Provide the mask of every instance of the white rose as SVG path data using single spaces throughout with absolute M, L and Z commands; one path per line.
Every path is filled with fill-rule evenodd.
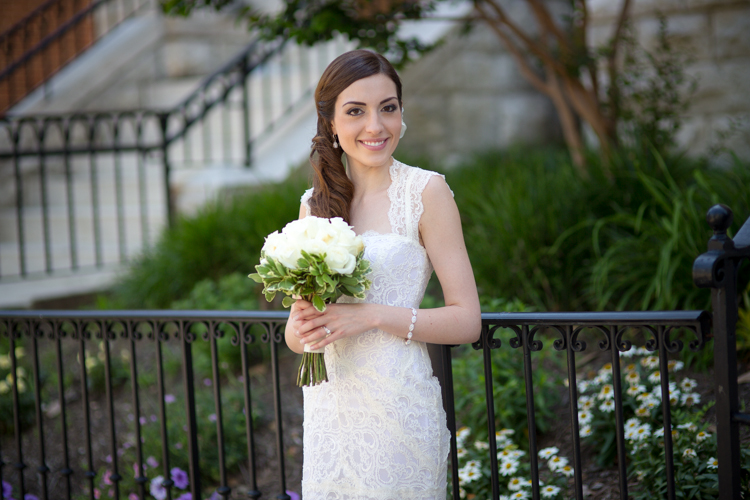
M 301 257 L 300 246 L 294 244 L 286 238 L 276 246 L 276 259 L 281 262 L 284 266 L 290 269 L 298 269 L 298 261 Z
M 329 245 L 324 241 L 315 237 L 314 239 L 308 239 L 302 242 L 301 249 L 311 255 L 322 255 L 326 253 L 329 249 Z
M 328 266 L 333 272 L 341 274 L 349 274 L 354 271 L 356 264 L 356 258 L 343 247 L 333 246 L 328 249 L 325 259 L 325 261 Z
M 277 252 L 278 252 L 277 248 L 286 241 L 286 236 L 275 231 L 266 237 L 264 245 L 262 250 L 266 255 L 275 259 L 278 255 Z

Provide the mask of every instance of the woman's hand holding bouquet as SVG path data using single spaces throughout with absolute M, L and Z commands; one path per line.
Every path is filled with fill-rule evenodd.
M 329 219 L 310 216 L 287 224 L 280 233 L 276 231 L 267 236 L 261 252 L 260 264 L 256 266 L 257 273 L 249 274 L 250 278 L 264 285 L 263 291 L 269 303 L 279 291 L 286 295 L 282 301 L 283 307 L 290 307 L 297 296 L 308 301 L 320 312 L 326 311 L 326 304 L 334 302 L 343 294 L 364 300 L 366 291 L 372 283 L 365 277 L 370 269 L 368 261 L 363 258 L 364 242 L 340 217 Z M 298 386 L 312 386 L 328 380 L 322 350 L 311 351 L 306 344 L 298 375 Z

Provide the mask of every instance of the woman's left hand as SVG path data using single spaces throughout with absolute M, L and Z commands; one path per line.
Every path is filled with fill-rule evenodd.
M 374 304 L 328 304 L 324 312 L 319 312 L 312 307 L 300 311 L 295 318 L 296 323 L 301 324 L 295 335 L 300 339 L 300 343 L 310 345 L 310 349 L 319 349 L 337 340 L 347 337 L 354 336 L 374 328 L 369 320 L 368 309 Z M 324 327 L 332 333 L 328 334 Z

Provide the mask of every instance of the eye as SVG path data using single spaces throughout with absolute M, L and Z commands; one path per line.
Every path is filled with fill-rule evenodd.
M 362 114 L 363 114 L 363 110 L 360 108 L 355 107 L 348 110 L 347 110 L 346 114 L 352 116 L 358 116 Z
M 389 104 L 385 106 L 384 105 L 383 111 L 389 113 L 395 112 L 398 108 L 396 104 Z

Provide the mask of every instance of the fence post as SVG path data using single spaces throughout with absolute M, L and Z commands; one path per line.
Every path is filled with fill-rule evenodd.
M 743 416 L 739 412 L 736 340 L 735 332 L 738 315 L 737 273 L 741 259 L 750 257 L 750 219 L 748 219 L 733 241 L 726 233 L 733 220 L 732 210 L 724 205 L 717 205 L 708 210 L 707 221 L 715 232 L 708 244 L 708 251 L 697 258 L 693 267 L 693 280 L 698 287 L 712 287 L 715 386 L 716 386 L 717 451 L 719 484 L 719 498 L 740 500 L 741 482 L 739 422 Z

